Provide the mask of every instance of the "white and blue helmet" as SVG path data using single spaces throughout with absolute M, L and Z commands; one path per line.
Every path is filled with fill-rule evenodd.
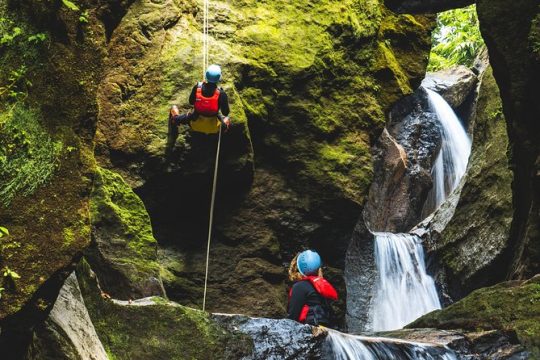
M 221 69 L 222 68 L 218 65 L 214 64 L 209 66 L 206 72 L 206 80 L 210 83 L 215 83 L 217 84 L 221 79 L 222 74 Z
M 317 252 L 308 250 L 302 252 L 298 255 L 297 262 L 297 267 L 300 273 L 304 276 L 313 275 L 317 275 L 318 271 L 321 266 L 321 258 Z

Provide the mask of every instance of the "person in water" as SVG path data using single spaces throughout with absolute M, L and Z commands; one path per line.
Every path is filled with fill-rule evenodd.
M 205 75 L 205 82 L 198 82 L 192 89 L 189 99 L 189 104 L 193 106 L 192 110 L 186 114 L 181 114 L 177 105 L 173 105 L 170 110 L 169 119 L 169 130 L 167 148 L 170 149 L 174 146 L 178 135 L 178 126 L 182 124 L 190 126 L 193 131 L 206 134 L 214 134 L 218 133 L 222 124 L 229 129 L 231 122 L 228 116 L 230 112 L 228 97 L 224 90 L 217 86 L 221 79 L 221 70 L 220 65 L 209 65 Z
M 316 326 L 322 325 L 329 326 L 332 321 L 332 311 L 329 302 L 338 300 L 338 295 L 335 289 L 323 276 L 321 265 L 321 259 L 318 253 L 310 250 L 306 250 L 296 255 L 291 262 L 289 269 L 289 279 L 294 283 L 289 292 L 288 313 L 288 318 L 299 322 Z

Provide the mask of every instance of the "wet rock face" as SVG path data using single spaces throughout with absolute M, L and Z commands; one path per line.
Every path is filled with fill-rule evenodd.
M 94 163 L 92 136 L 97 114 L 95 98 L 104 54 L 102 48 L 105 42 L 103 30 L 92 15 L 87 26 L 93 30 L 82 37 L 78 37 L 79 15 L 54 6 L 53 2 L 33 1 L 2 1 L 0 17 L 13 20 L 15 25 L 28 35 L 39 33 L 47 34 L 47 41 L 35 46 L 25 46 L 21 49 L 3 49 L 0 55 L 2 64 L 2 87 L 7 76 L 24 64 L 28 70 L 24 78 L 33 84 L 17 106 L 26 117 L 23 129 L 8 139 L 8 144 L 17 139 L 26 139 L 27 126 L 39 126 L 44 132 L 35 142 L 53 143 L 52 172 L 45 184 L 39 185 L 43 178 L 43 159 L 51 159 L 51 152 L 37 152 L 24 165 L 28 168 L 24 181 L 32 179 L 32 186 L 38 184 L 37 188 L 24 196 L 23 192 L 18 192 L 8 206 L 0 208 L 0 223 L 9 229 L 12 236 L 2 244 L 11 244 L 10 248 L 2 251 L 0 268 L 7 267 L 21 276 L 13 286 L 3 283 L 2 299 L 0 303 L 0 320 L 2 331 L 0 338 L 0 352 L 4 353 L 4 349 L 14 350 L 28 339 L 28 330 L 47 316 L 65 279 L 73 268 L 73 260 L 90 244 L 89 201 Z M 3 122 L 13 104 L 2 97 L 1 104 Z M 21 35 L 20 42 L 27 45 L 27 38 Z M 10 177 L 1 176 L 3 181 L 10 181 Z
M 530 352 L 521 344 L 514 334 L 499 330 L 479 331 L 445 330 L 424 329 L 421 328 L 417 329 L 406 329 L 382 333 L 379 335 L 401 339 L 413 342 L 428 343 L 443 345 L 454 351 L 458 359 L 479 360 L 497 359 L 504 360 L 524 360 L 529 358 Z
M 323 359 L 322 354 L 322 343 L 325 335 L 319 337 L 313 336 L 313 328 L 308 325 L 304 325 L 292 320 L 284 319 L 280 320 L 260 318 L 251 318 L 240 315 L 222 315 L 216 314 L 211 317 L 218 323 L 230 331 L 246 334 L 253 340 L 254 347 L 253 354 L 243 359 L 248 360 L 266 359 L 271 360 L 293 359 L 306 360 Z
M 471 331 L 486 330 L 499 330 L 507 334 L 507 343 L 513 344 L 520 343 L 529 351 L 533 359 L 540 355 L 539 331 L 540 309 L 538 298 L 540 294 L 540 276 L 536 276 L 528 281 L 514 281 L 502 283 L 492 287 L 477 290 L 458 302 L 442 310 L 438 310 L 424 316 L 408 326 L 412 328 L 427 327 L 435 327 L 441 329 L 463 329 Z M 490 339 L 490 334 L 478 335 L 474 338 L 478 348 L 482 348 L 482 341 Z M 513 314 L 509 318 L 508 314 Z M 497 337 L 492 335 L 492 339 Z
M 347 300 L 346 327 L 348 332 L 355 333 L 366 331 L 371 319 L 369 311 L 374 293 L 373 289 L 377 279 L 377 275 L 374 254 L 374 237 L 365 226 L 365 222 L 361 219 L 358 223 L 352 236 L 351 243 L 347 251 L 344 275 L 347 289 Z
M 383 133 L 374 152 L 374 181 L 370 191 L 369 198 L 364 211 L 365 220 L 370 230 L 377 231 L 406 232 L 421 220 L 422 210 L 429 191 L 432 186 L 431 169 L 440 147 L 441 138 L 438 118 L 429 108 L 426 91 L 420 87 L 414 94 L 397 103 L 390 114 L 391 121 L 388 125 L 388 131 Z
M 464 66 L 458 66 L 446 70 L 442 70 L 434 73 L 428 73 L 422 83 L 422 86 L 436 92 L 446 100 L 453 109 L 458 109 L 473 91 L 478 81 L 478 78 L 476 74 L 468 68 Z

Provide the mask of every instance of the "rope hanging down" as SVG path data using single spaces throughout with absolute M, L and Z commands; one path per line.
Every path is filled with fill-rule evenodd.
M 206 300 L 209 268 L 210 249 L 213 225 L 214 209 L 216 192 L 219 161 L 221 140 L 222 126 L 219 127 L 218 141 L 215 162 L 210 209 L 207 244 L 204 289 L 202 310 L 205 311 Z M 208 67 L 208 52 L 209 48 L 208 37 L 208 12 L 209 8 L 208 4 L 209 0 L 204 0 L 204 9 L 203 32 L 203 81 L 205 77 L 205 72 Z

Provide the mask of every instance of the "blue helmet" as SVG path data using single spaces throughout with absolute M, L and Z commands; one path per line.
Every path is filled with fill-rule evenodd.
M 221 67 L 218 65 L 213 64 L 209 66 L 206 72 L 206 80 L 210 83 L 218 83 L 221 79 Z
M 312 275 L 316 275 L 318 271 L 321 266 L 321 259 L 318 253 L 310 250 L 307 250 L 300 253 L 297 258 L 297 267 L 300 273 L 305 276 Z

